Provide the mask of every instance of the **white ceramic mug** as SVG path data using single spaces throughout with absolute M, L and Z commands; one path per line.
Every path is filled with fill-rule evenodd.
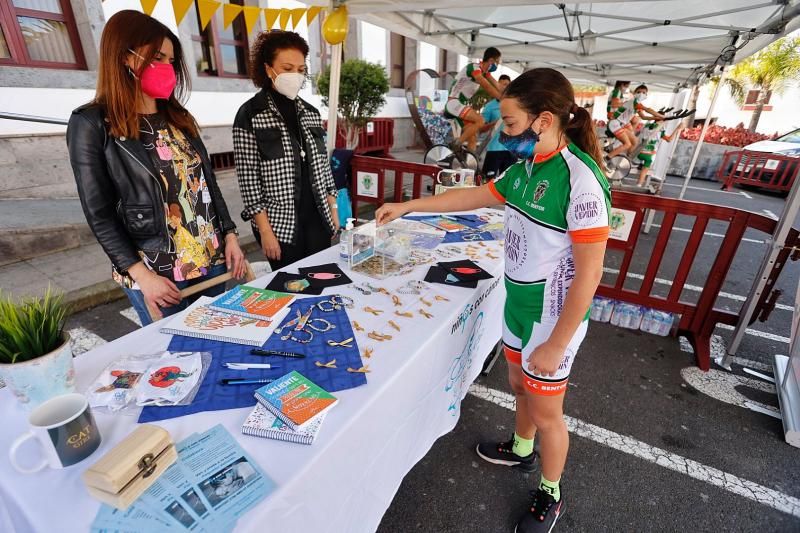
M 11 463 L 19 472 L 27 474 L 38 472 L 46 467 L 58 469 L 73 465 L 89 457 L 100 446 L 101 438 L 86 397 L 77 393 L 72 393 L 54 397 L 35 408 L 28 417 L 30 427 L 29 431 L 17 438 L 9 450 L 9 458 Z M 32 468 L 23 466 L 18 461 L 16 455 L 21 446 L 28 440 L 36 440 L 44 456 L 41 462 Z
M 462 180 L 461 175 L 459 170 L 449 169 L 442 169 L 437 175 L 436 179 L 437 183 L 445 187 L 450 187 L 455 186 L 460 184 Z

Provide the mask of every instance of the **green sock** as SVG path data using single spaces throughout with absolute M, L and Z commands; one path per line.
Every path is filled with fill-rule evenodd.
M 539 489 L 543 490 L 549 494 L 554 498 L 556 502 L 560 501 L 560 480 L 554 482 L 546 479 L 542 474 Z
M 521 457 L 526 457 L 533 452 L 534 444 L 534 439 L 525 439 L 521 437 L 515 432 L 514 437 L 514 441 L 512 449 L 513 453 Z

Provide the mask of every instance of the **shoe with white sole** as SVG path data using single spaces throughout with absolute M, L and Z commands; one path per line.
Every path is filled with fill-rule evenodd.
M 526 472 L 530 472 L 534 470 L 534 466 L 536 455 L 535 451 L 525 457 L 517 455 L 513 451 L 514 438 L 512 437 L 510 441 L 498 443 L 496 442 L 478 444 L 476 451 L 481 458 L 493 464 L 517 468 Z

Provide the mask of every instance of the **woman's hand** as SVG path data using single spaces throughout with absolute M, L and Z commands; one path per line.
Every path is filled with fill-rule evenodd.
M 236 233 L 229 233 L 225 235 L 225 251 L 226 267 L 236 279 L 240 279 L 244 277 L 246 269 L 245 266 L 245 257 L 240 247 Z
M 159 319 L 163 316 L 160 311 L 161 308 L 179 304 L 181 300 L 181 295 L 179 290 L 172 281 L 167 278 L 158 275 L 148 269 L 147 272 L 137 276 L 135 280 L 138 284 L 148 308 L 152 312 L 157 316 L 153 318 Z
M 555 376 L 566 351 L 564 347 L 558 345 L 548 340 L 543 343 L 536 348 L 528 359 L 528 370 L 536 375 L 544 377 Z
M 281 250 L 279 242 L 273 231 L 270 228 L 268 231 L 260 232 L 261 238 L 261 245 L 262 251 L 267 259 L 278 261 L 281 259 Z
M 376 212 L 375 217 L 378 225 L 382 225 L 390 222 L 408 213 L 407 203 L 385 203 Z

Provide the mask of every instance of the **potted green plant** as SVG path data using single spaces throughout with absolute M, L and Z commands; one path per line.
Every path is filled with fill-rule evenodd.
M 15 302 L 9 297 L 0 297 L 0 377 L 26 409 L 31 409 L 51 397 L 74 391 L 74 370 L 69 336 L 64 330 L 68 309 L 61 294 L 55 294 L 49 287 L 43 297 L 30 298 Z
M 342 120 L 346 135 L 346 146 L 348 150 L 353 150 L 357 147 L 360 133 L 370 119 L 374 117 L 385 103 L 385 96 L 389 90 L 389 80 L 384 66 L 359 59 L 351 59 L 343 62 L 341 70 L 338 109 L 338 113 Z M 330 83 L 330 67 L 317 79 L 317 85 L 324 105 L 329 106 L 328 98 Z

